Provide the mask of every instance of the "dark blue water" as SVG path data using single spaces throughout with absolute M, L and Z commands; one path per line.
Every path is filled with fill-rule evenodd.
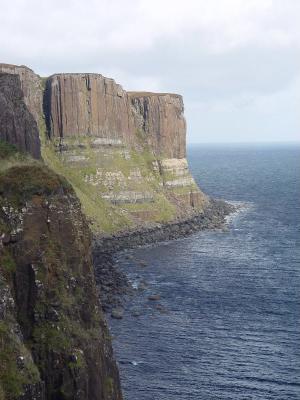
M 190 148 L 189 161 L 195 178 L 203 190 L 212 196 L 247 203 L 243 210 L 231 218 L 228 224 L 228 231 L 201 232 L 185 239 L 128 252 L 135 259 L 127 259 L 121 254 L 119 263 L 136 286 L 142 279 L 147 282 L 148 288 L 134 297 L 128 304 L 124 320 L 111 322 L 115 352 L 119 361 L 123 388 L 126 400 L 149 400 L 270 399 L 286 400 L 300 399 L 300 253 L 299 248 L 300 206 L 300 147 L 215 147 L 203 146 Z M 147 296 L 160 293 L 161 300 L 149 301 Z M 145 260 L 148 266 L 142 267 L 137 260 Z

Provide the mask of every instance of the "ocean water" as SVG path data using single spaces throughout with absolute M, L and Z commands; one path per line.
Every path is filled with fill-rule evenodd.
M 194 177 L 203 190 L 210 195 L 242 204 L 241 210 L 229 218 L 226 231 L 204 231 L 180 240 L 130 251 L 119 255 L 118 262 L 121 268 L 126 271 L 135 287 L 142 283 L 148 287 L 127 301 L 124 320 L 110 320 L 114 349 L 119 363 L 125 400 L 151 400 L 270 399 L 285 400 L 300 399 L 300 213 L 300 146 L 272 146 L 197 146 L 189 148 L 189 161 Z M 148 300 L 152 294 L 160 294 L 160 300 Z M 148 264 L 141 265 L 141 260 Z

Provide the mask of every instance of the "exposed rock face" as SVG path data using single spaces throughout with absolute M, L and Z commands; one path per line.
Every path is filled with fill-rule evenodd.
M 35 119 L 29 111 L 24 101 L 24 97 L 21 88 L 19 76 L 10 74 L 0 73 L 0 138 L 5 141 L 16 146 L 17 149 L 23 152 L 28 152 L 35 158 L 40 158 L 41 154 L 40 147 L 40 142 L 38 128 Z
M 189 172 L 186 158 L 186 126 L 182 96 L 173 94 L 163 94 L 132 92 L 128 93 L 113 81 L 97 74 L 58 74 L 50 77 L 47 82 L 47 88 L 45 96 L 46 116 L 49 137 L 56 143 L 57 149 L 61 154 L 61 159 L 74 169 L 95 171 L 84 176 L 85 183 L 97 188 L 103 199 L 118 207 L 128 207 L 132 218 L 159 220 L 161 216 L 157 195 L 159 191 L 164 192 L 167 199 L 164 204 L 168 216 L 200 210 L 208 200 L 200 191 Z M 145 209 L 141 208 L 144 203 Z
M 184 109 L 182 96 L 175 94 L 163 94 L 136 92 L 129 92 L 129 96 L 134 110 L 135 119 L 135 123 L 138 129 L 143 132 L 148 143 L 154 151 L 155 155 L 167 158 L 177 158 L 181 159 L 186 157 L 186 124 L 184 116 Z
M 189 216 L 203 211 L 210 200 L 199 189 L 190 174 L 186 159 L 186 126 L 182 96 L 173 94 L 138 92 L 127 92 L 113 80 L 98 74 L 55 74 L 44 80 L 46 89 L 43 98 L 43 108 L 45 115 L 41 113 L 42 106 L 37 107 L 36 100 L 41 98 L 42 79 L 25 67 L 5 66 L 20 76 L 23 87 L 27 89 L 26 103 L 38 114 L 37 120 L 42 130 L 44 125 L 39 122 L 46 120 L 47 134 L 50 139 L 42 148 L 42 155 L 46 163 L 69 179 L 77 191 L 94 231 L 113 232 L 123 230 L 130 226 L 136 226 L 171 221 L 178 217 Z
M 183 113 L 184 109 L 181 95 L 131 92 L 127 93 L 114 80 L 106 78 L 98 74 L 57 74 L 50 77 L 47 82 L 46 96 L 47 112 L 47 123 L 50 136 L 65 138 L 69 137 L 88 136 L 100 138 L 101 144 L 114 145 L 129 144 L 133 147 L 137 147 L 135 133 L 140 132 L 145 135 L 144 139 L 157 156 L 162 156 L 166 158 L 184 158 L 186 154 L 185 149 L 186 125 Z
M 105 139 L 103 144 L 117 144 L 128 141 L 133 132 L 133 125 L 130 110 L 130 105 L 127 94 L 120 85 L 116 84 L 114 80 L 106 78 L 98 74 L 59 74 L 51 76 L 48 80 L 46 92 L 48 108 L 48 125 L 50 136 L 68 138 L 66 137 L 93 136 Z
M 0 63 L 0 73 L 5 73 L 18 75 L 20 79 L 21 87 L 24 97 L 24 101 L 37 123 L 39 126 L 39 121 L 42 115 L 43 109 L 43 96 L 42 81 L 40 77 L 36 74 L 29 68 L 25 66 L 20 66 Z
M 40 400 L 73 399 L 82 400 L 118 400 L 122 399 L 117 368 L 112 353 L 111 343 L 108 330 L 99 307 L 98 296 L 95 285 L 91 254 L 91 236 L 85 219 L 81 212 L 80 204 L 70 185 L 45 167 L 30 164 L 8 169 L 0 174 L 0 225 L 1 229 L 0 258 L 0 331 L 1 335 L 0 348 L 0 398 L 26 400 L 35 399 Z

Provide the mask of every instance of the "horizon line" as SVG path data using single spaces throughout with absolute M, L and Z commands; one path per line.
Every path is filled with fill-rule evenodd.
M 272 144 L 274 145 L 279 144 L 277 145 L 284 144 L 293 144 L 300 145 L 300 140 L 290 140 L 286 141 L 227 141 L 218 141 L 220 142 L 215 141 L 209 142 L 210 141 L 196 142 L 191 142 L 187 141 L 187 146 L 192 145 L 238 145 L 267 145 Z

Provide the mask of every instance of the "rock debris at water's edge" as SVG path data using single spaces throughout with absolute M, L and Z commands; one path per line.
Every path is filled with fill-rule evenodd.
M 210 205 L 203 213 L 192 218 L 142 230 L 124 232 L 119 235 L 109 236 L 111 237 L 94 238 L 93 251 L 94 263 L 96 282 L 99 288 L 100 298 L 104 312 L 111 312 L 112 318 L 121 319 L 124 314 L 121 312 L 125 297 L 133 295 L 139 288 L 134 289 L 131 284 L 125 273 L 120 270 L 114 261 L 114 256 L 118 252 L 137 247 L 186 237 L 198 231 L 210 229 L 218 229 L 223 228 L 226 221 L 226 217 L 237 210 L 237 206 L 221 200 L 211 199 Z M 139 261 L 142 268 L 144 265 L 143 261 Z

